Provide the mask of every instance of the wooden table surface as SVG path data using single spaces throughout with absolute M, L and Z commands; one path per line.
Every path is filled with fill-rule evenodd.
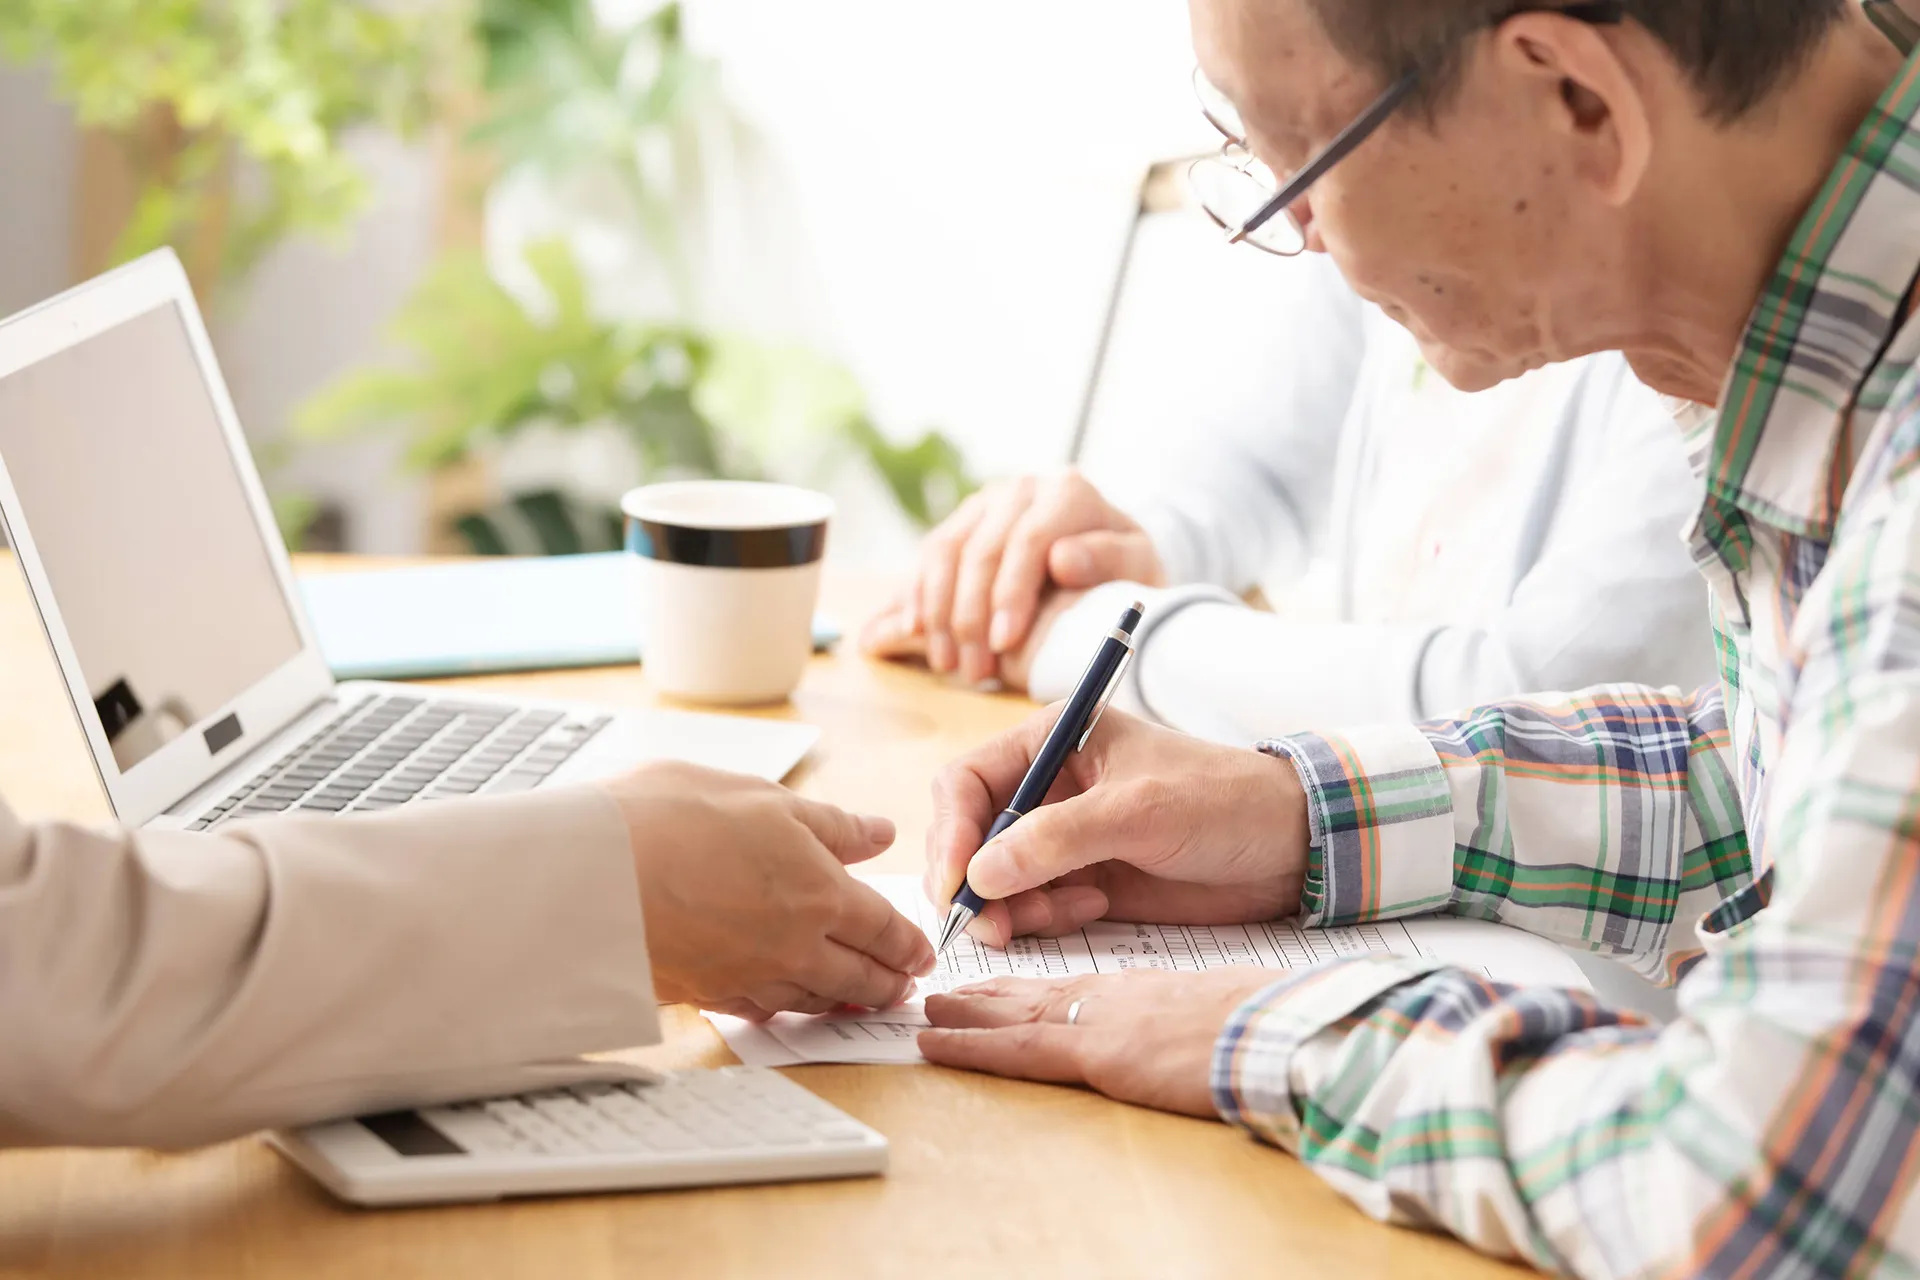
M 1440 1238 L 1373 1225 L 1292 1160 L 1219 1125 L 1117 1105 L 1082 1091 L 985 1079 L 928 1067 L 813 1066 L 789 1074 L 891 1138 L 892 1169 L 884 1179 L 590 1197 L 384 1212 L 345 1209 L 251 1138 L 183 1155 L 71 1151 L 0 1153 L 0 1276 L 75 1277 L 524 1277 L 1073 1277 L 1447 1277 L 1512 1273 Z M 791 706 L 771 714 L 820 725 L 824 742 L 791 782 L 811 796 L 895 818 L 902 840 L 874 868 L 916 872 L 930 811 L 928 781 L 941 763 L 1028 713 L 1025 703 L 950 686 L 919 672 L 864 662 L 846 647 L 816 661 Z M 24 817 L 100 821 L 107 810 L 16 567 L 0 562 L 0 791 Z M 471 686 L 634 708 L 656 702 L 638 668 L 471 680 Z M 710 1027 L 686 1009 L 672 1009 L 668 1043 L 641 1056 L 657 1065 L 717 1065 L 735 1060 Z M 825 608 L 850 627 L 878 601 L 877 585 L 829 576 Z

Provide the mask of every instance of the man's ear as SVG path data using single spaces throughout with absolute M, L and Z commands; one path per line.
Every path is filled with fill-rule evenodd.
M 1565 135 L 1572 145 L 1577 174 L 1611 204 L 1624 205 L 1635 195 L 1651 164 L 1652 143 L 1649 111 L 1643 90 L 1601 27 L 1549 12 L 1530 12 L 1509 19 L 1496 33 L 1496 57 L 1504 70 L 1532 80 L 1537 91 L 1531 98 L 1546 116 L 1549 127 Z

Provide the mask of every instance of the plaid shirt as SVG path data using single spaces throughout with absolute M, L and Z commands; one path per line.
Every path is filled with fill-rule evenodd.
M 1278 982 L 1234 1015 L 1215 1050 L 1214 1089 L 1223 1117 L 1298 1155 L 1375 1217 L 1450 1231 L 1482 1249 L 1580 1275 L 1824 1275 L 1920 1271 L 1920 321 L 1911 316 L 1920 251 L 1920 57 L 1914 58 L 1865 123 L 1792 241 L 1747 332 L 1721 409 L 1686 428 L 1706 489 L 1689 541 L 1711 587 L 1724 686 L 1691 695 L 1622 686 L 1483 708 L 1458 721 L 1286 739 L 1264 747 L 1294 760 L 1309 791 L 1313 846 L 1305 908 L 1315 924 L 1444 911 L 1503 922 L 1621 959 L 1648 976 L 1680 985 L 1680 1020 L 1663 1030 L 1560 988 L 1512 988 L 1422 959 L 1356 960 Z

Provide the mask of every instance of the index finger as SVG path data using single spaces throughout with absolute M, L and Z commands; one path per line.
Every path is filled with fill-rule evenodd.
M 1086 1034 L 1078 1028 L 1056 1023 L 1028 1023 L 995 1029 L 929 1029 L 918 1036 L 918 1048 L 929 1062 L 1002 1076 L 1054 1083 L 1083 1084 L 1087 1078 L 1076 1049 Z
M 840 919 L 829 935 L 835 941 L 867 956 L 896 973 L 925 977 L 937 964 L 932 944 L 920 928 L 895 909 L 882 895 L 868 884 L 849 878 L 850 891 L 845 898 Z
M 1029 718 L 1020 726 L 952 762 L 937 775 L 933 785 L 934 819 L 927 832 L 928 885 L 935 905 L 943 905 L 962 884 L 969 861 L 980 848 L 996 816 L 1012 798 L 1064 706 L 1056 704 Z
M 1043 593 L 1051 585 L 1049 568 L 1052 549 L 1062 538 L 1098 527 L 1084 500 L 1088 490 L 1069 484 L 1054 487 L 1045 497 L 1031 506 L 1010 535 L 992 589 L 993 608 L 1008 619 L 1004 633 L 996 628 L 996 653 L 1012 652 L 1024 644 L 1033 625 Z
M 931 1026 L 957 1029 L 1005 1027 L 1030 1022 L 1063 1022 L 1071 1002 L 1079 998 L 1080 985 L 1070 981 L 1006 980 L 966 987 L 944 994 L 928 994 L 924 1011 Z

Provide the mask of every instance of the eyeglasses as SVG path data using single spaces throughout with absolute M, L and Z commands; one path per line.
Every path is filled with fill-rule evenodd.
M 1208 216 L 1230 234 L 1229 243 L 1245 243 L 1274 255 L 1291 258 L 1305 251 L 1306 233 L 1290 210 L 1324 175 L 1372 136 L 1418 88 L 1428 71 L 1419 67 L 1405 74 L 1315 156 L 1283 182 L 1250 152 L 1246 128 L 1233 104 L 1196 68 L 1192 79 L 1203 115 L 1226 140 L 1219 153 L 1196 161 L 1188 171 L 1194 195 Z M 1623 0 L 1604 0 L 1565 7 L 1523 5 L 1490 22 L 1492 28 L 1526 12 L 1553 12 L 1593 25 L 1616 25 L 1626 18 Z

